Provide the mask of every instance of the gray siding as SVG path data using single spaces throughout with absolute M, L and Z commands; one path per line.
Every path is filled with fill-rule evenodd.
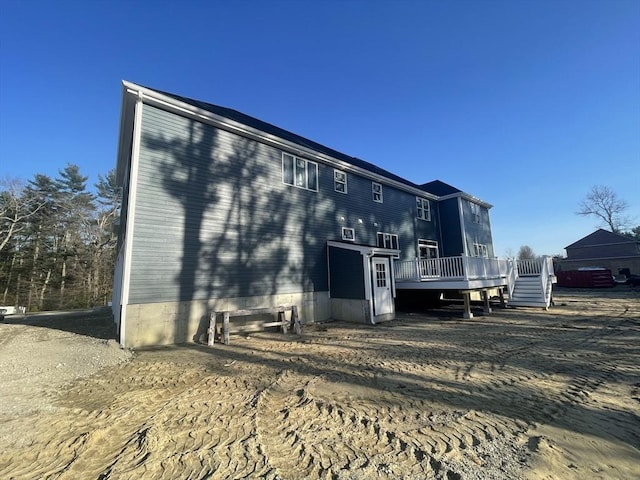
M 333 167 L 319 163 L 319 192 L 313 192 L 282 184 L 281 150 L 245 138 L 144 104 L 133 239 L 132 266 L 129 303 L 147 303 L 252 296 L 328 290 L 326 240 L 340 240 L 342 226 L 355 228 L 357 243 L 375 245 L 377 231 L 398 234 L 403 258 L 416 258 L 418 237 L 438 240 L 437 205 L 431 201 L 433 221 L 427 222 L 416 219 L 415 196 L 383 184 L 383 204 L 372 201 L 371 181 L 353 174 L 348 174 L 348 191 L 346 195 L 334 191 Z
M 480 221 L 475 223 L 470 200 L 461 199 L 462 208 L 468 255 L 474 256 L 474 243 L 487 245 L 488 257 L 495 257 L 494 253 L 489 215 L 488 209 L 478 205 Z
M 640 256 L 640 251 L 637 244 L 630 243 L 624 243 L 604 245 L 596 245 L 573 248 L 566 248 L 568 259 L 574 260 L 578 260 L 594 258 L 604 258 L 627 257 Z

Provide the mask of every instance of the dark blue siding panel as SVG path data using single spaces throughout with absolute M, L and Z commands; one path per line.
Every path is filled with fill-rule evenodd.
M 335 217 L 339 228 L 344 226 L 355 229 L 355 243 L 370 245 L 377 245 L 377 232 L 397 234 L 399 238 L 399 247 L 401 251 L 401 259 L 414 259 L 417 255 L 417 239 L 422 238 L 438 240 L 437 209 L 436 202 L 431 201 L 432 221 L 425 221 L 417 219 L 416 196 L 387 185 L 383 185 L 383 203 L 378 203 L 373 201 L 371 180 L 352 174 L 348 174 L 348 194 L 345 195 L 334 191 L 333 178 L 333 169 L 328 167 L 322 170 L 328 175 L 321 175 L 321 190 L 330 192 L 335 206 Z M 340 235 L 340 228 L 335 232 Z
M 329 247 L 330 292 L 331 298 L 361 299 L 365 299 L 365 286 L 362 254 L 357 251 L 343 249 L 334 247 Z
M 440 252 L 441 256 L 456 256 L 461 255 L 464 251 L 463 236 L 461 230 L 459 209 L 458 208 L 458 198 L 452 198 L 439 202 L 439 216 L 441 224 L 442 240 Z

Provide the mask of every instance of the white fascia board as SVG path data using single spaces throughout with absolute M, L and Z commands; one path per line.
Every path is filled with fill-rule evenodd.
M 262 143 L 266 143 L 299 156 L 306 156 L 344 171 L 353 173 L 427 199 L 438 200 L 439 197 L 423 190 L 415 188 L 397 181 L 324 154 L 298 144 L 267 133 L 194 106 L 177 100 L 147 88 L 123 80 L 124 88 L 130 93 L 140 95 L 146 103 L 153 104 L 171 110 L 188 117 L 258 141 Z
M 122 186 L 125 180 L 124 176 L 124 172 L 129 161 L 132 149 L 132 138 L 131 133 L 134 129 L 136 105 L 138 99 L 137 92 L 131 92 L 123 83 L 120 118 L 118 147 L 116 161 L 116 178 L 118 186 Z
M 141 98 L 138 98 L 135 104 L 132 136 L 131 163 L 128 178 L 129 183 L 126 219 L 126 224 L 124 227 L 124 240 L 123 279 L 121 287 L 120 346 L 126 346 L 126 332 L 127 310 L 129 299 L 131 270 L 132 269 L 133 233 L 135 218 L 135 211 L 137 200 L 138 162 L 140 149 L 142 122 L 142 115 L 143 103 Z
M 362 254 L 367 255 L 393 256 L 397 256 L 400 254 L 400 250 L 355 244 L 350 244 L 341 242 L 333 241 L 327 241 L 328 247 L 332 247 L 341 248 L 349 250 L 358 251 Z
M 463 251 L 461 255 L 468 256 L 468 252 L 466 232 L 463 212 L 462 197 L 456 194 L 458 205 L 458 209 L 460 225 L 461 233 L 463 244 Z
M 480 205 L 488 209 L 492 209 L 493 205 L 478 198 L 465 192 L 459 192 L 451 194 L 444 196 L 438 197 L 439 200 L 445 200 L 453 198 L 462 198 L 471 201 Z

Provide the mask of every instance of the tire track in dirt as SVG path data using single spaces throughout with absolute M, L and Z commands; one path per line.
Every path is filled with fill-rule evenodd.
M 403 432 L 394 430 L 387 420 L 394 417 L 386 408 L 377 407 L 370 415 L 364 415 L 360 409 L 315 397 L 311 390 L 321 388 L 322 379 L 316 378 L 305 378 L 285 370 L 279 376 L 276 382 L 262 393 L 257 403 L 256 428 L 259 440 L 270 464 L 280 478 L 345 478 L 351 472 L 368 472 L 378 478 L 396 478 L 395 470 L 403 472 L 404 478 L 433 478 L 442 474 L 441 467 L 434 471 L 432 457 L 417 444 L 414 439 L 408 438 Z
M 637 342 L 639 322 L 626 314 L 616 317 L 581 315 L 575 322 L 558 315 L 500 310 L 491 320 L 407 322 L 373 328 L 339 325 L 309 332 L 298 341 L 278 335 L 253 335 L 224 346 L 188 354 L 179 349 L 142 357 L 126 366 L 75 383 L 61 398 L 57 409 L 34 418 L 34 429 L 47 433 L 26 446 L 9 450 L 0 457 L 0 478 L 111 479 L 158 478 L 262 478 L 271 480 L 393 478 L 451 480 L 462 479 L 523 480 L 525 466 L 533 455 L 562 458 L 558 444 L 545 440 L 556 428 L 583 440 L 596 429 L 607 448 L 617 445 L 608 439 L 618 439 L 631 449 L 640 444 L 637 426 L 638 396 Z M 631 396 L 623 402 L 612 397 L 612 393 Z M 586 416 L 592 423 L 585 427 L 580 423 Z
M 88 411 L 77 408 L 48 426 L 60 432 L 55 442 L 38 441 L 0 462 L 3 478 L 132 478 L 193 478 L 201 478 L 214 472 L 228 472 L 228 477 L 237 477 L 244 472 L 248 475 L 256 473 L 261 463 L 259 454 L 249 455 L 251 451 L 258 452 L 258 447 L 251 448 L 251 439 L 256 434 L 246 427 L 244 419 L 250 410 L 251 393 L 255 388 L 244 380 L 231 377 L 207 377 L 191 384 L 188 379 L 196 375 L 186 375 L 187 380 L 171 384 L 150 372 L 146 387 L 120 398 L 110 408 Z M 164 372 L 170 367 L 164 365 Z

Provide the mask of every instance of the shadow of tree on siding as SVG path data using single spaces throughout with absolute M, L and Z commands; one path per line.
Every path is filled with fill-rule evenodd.
M 163 195 L 178 201 L 181 211 L 177 216 L 183 226 L 174 238 L 180 238 L 180 270 L 174 279 L 178 292 L 174 297 L 182 303 L 180 317 L 191 317 L 194 301 L 201 301 L 210 308 L 215 307 L 217 299 L 240 298 L 246 307 L 265 307 L 266 296 L 310 292 L 318 288 L 326 290 L 325 240 L 313 226 L 327 222 L 320 217 L 334 215 L 330 204 L 317 209 L 318 193 L 299 189 L 282 184 L 281 151 L 250 139 L 241 137 L 195 121 L 184 119 L 188 124 L 183 134 L 175 128 L 168 138 L 168 128 L 157 134 L 146 133 L 143 145 L 157 157 L 157 169 L 164 191 Z M 198 340 L 209 324 L 204 311 L 196 336 L 189 338 L 186 329 L 175 329 L 174 343 L 182 343 Z
M 176 135 L 172 138 L 167 138 L 164 133 L 158 135 L 146 134 L 143 139 L 144 144 L 150 151 L 158 153 L 161 158 L 157 166 L 159 177 L 166 193 L 180 202 L 182 209 L 181 226 L 180 233 L 175 233 L 176 239 L 180 236 L 180 270 L 175 280 L 178 292 L 175 298 L 186 306 L 186 311 L 178 313 L 189 318 L 192 308 L 190 302 L 196 299 L 198 265 L 203 246 L 201 235 L 205 213 L 210 206 L 215 204 L 220 200 L 219 183 L 215 181 L 219 175 L 224 175 L 215 159 L 218 140 L 218 131 L 197 122 L 185 119 L 188 123 L 186 135 Z M 184 343 L 188 340 L 186 327 L 182 329 L 174 328 L 174 343 Z M 169 229 L 170 225 L 166 224 L 155 227 Z M 162 247 L 170 249 L 169 244 Z

